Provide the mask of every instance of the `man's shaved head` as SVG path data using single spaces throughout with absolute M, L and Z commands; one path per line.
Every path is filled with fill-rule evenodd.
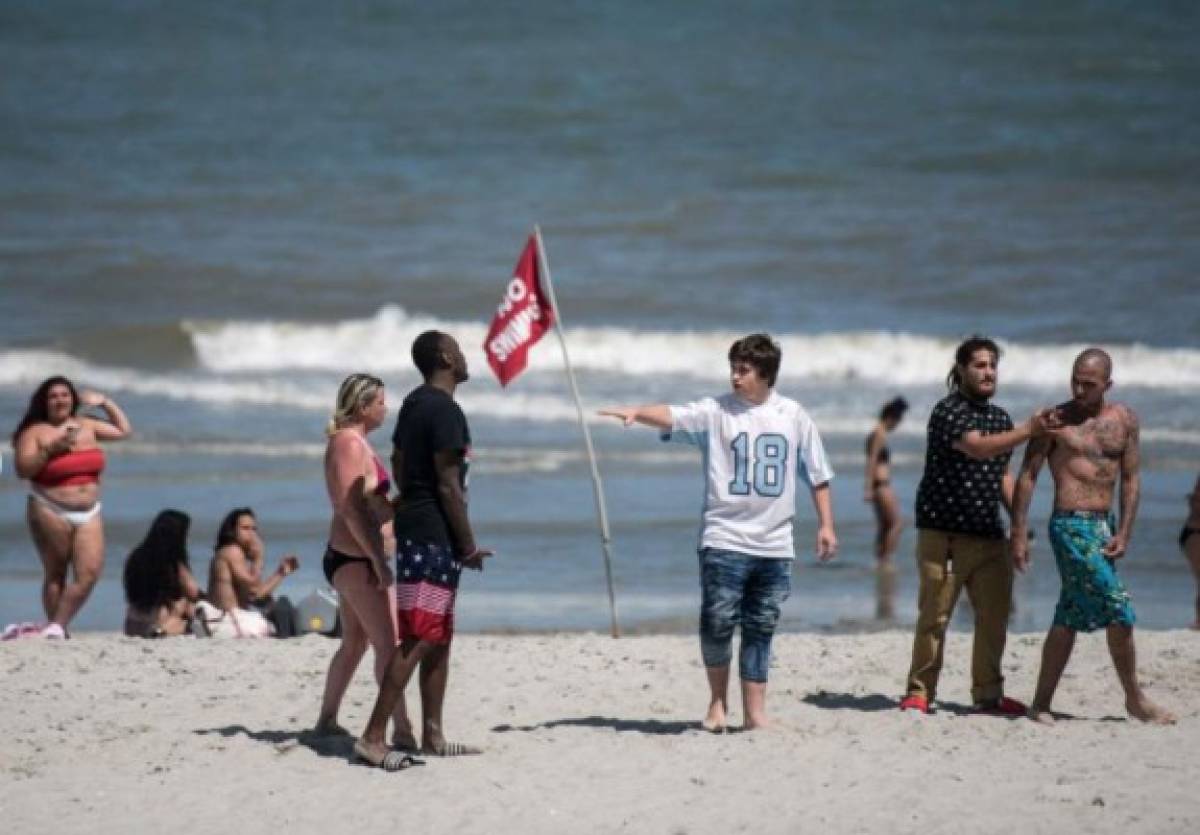
M 1094 367 L 1102 372 L 1105 380 L 1111 380 L 1112 362 L 1110 355 L 1102 349 L 1093 347 L 1082 351 L 1074 361 L 1074 369 L 1090 366 Z

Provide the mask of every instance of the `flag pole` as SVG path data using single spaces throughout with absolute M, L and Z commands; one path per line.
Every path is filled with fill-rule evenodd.
M 611 561 L 611 539 L 602 483 L 596 460 L 594 448 L 569 355 L 562 323 L 561 310 L 556 301 L 548 262 L 539 226 L 534 226 L 540 270 L 546 281 L 546 290 L 554 316 L 554 328 L 560 343 L 569 384 L 577 408 L 590 468 L 600 533 L 610 610 L 611 632 L 613 639 L 620 636 L 615 599 Z

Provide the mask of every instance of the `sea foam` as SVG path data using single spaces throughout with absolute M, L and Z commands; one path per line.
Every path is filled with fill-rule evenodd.
M 432 327 L 456 335 L 467 353 L 475 380 L 458 395 L 470 415 L 505 421 L 559 423 L 577 420 L 577 412 L 562 381 L 562 354 L 549 336 L 530 353 L 530 370 L 517 384 L 502 390 L 487 370 L 481 348 L 485 325 L 410 314 L 399 307 L 384 307 L 371 317 L 326 323 L 256 321 L 182 322 L 194 347 L 196 363 L 173 371 L 112 365 L 57 350 L 0 350 L 0 386 L 24 395 L 49 374 L 63 374 L 85 385 L 113 393 L 231 408 L 272 406 L 327 413 L 339 379 L 351 369 L 379 372 L 398 393 L 419 382 L 406 347 L 417 334 Z M 912 419 L 901 425 L 900 434 L 915 436 L 925 432 L 921 412 L 937 395 L 956 342 L 932 336 L 882 332 L 778 334 L 785 355 L 781 386 L 821 387 L 822 396 L 806 401 L 825 435 L 858 435 L 866 431 L 880 399 L 902 389 L 917 394 Z M 665 396 L 662 390 L 713 389 L 725 386 L 727 347 L 739 334 L 721 331 L 655 331 L 610 327 L 582 327 L 569 331 L 572 363 L 591 378 L 585 392 L 591 422 L 606 422 L 595 415 L 596 404 L 634 402 Z M 1181 406 L 1200 386 L 1200 350 L 1124 345 L 1112 347 L 1120 390 L 1140 389 L 1139 399 L 1153 398 L 1169 404 L 1167 410 L 1145 415 L 1144 440 L 1189 445 L 1200 444 L 1200 431 Z M 1006 386 L 1026 388 L 1024 399 L 1048 404 L 1066 396 L 1069 365 L 1082 345 L 1003 344 L 1002 379 Z
M 483 322 L 443 320 L 387 305 L 368 318 L 325 323 L 256 321 L 184 322 L 201 366 L 219 372 L 296 369 L 339 370 L 362 362 L 380 371 L 412 369 L 407 347 L 423 330 L 438 329 L 456 336 L 475 371 L 486 368 L 482 346 L 487 328 Z M 924 385 L 944 378 L 958 340 L 895 332 L 866 331 L 817 334 L 776 334 L 785 355 L 783 379 L 861 380 L 898 386 Z M 568 332 L 571 363 L 578 369 L 640 377 L 685 376 L 703 380 L 721 379 L 726 375 L 725 358 L 729 345 L 742 334 L 729 331 L 657 331 L 610 327 L 577 327 Z M 1188 348 L 1156 348 L 1136 344 L 1106 346 L 1113 356 L 1120 385 L 1156 388 L 1200 388 L 1200 350 Z M 1030 344 L 1001 342 L 1003 379 L 1034 387 L 1065 388 L 1071 362 L 1085 344 Z M 558 372 L 562 367 L 561 351 L 549 336 L 530 353 L 530 372 Z

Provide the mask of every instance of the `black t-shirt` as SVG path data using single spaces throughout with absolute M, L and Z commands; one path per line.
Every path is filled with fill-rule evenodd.
M 395 449 L 403 451 L 403 472 L 399 474 L 402 501 L 395 515 L 395 534 L 398 539 L 450 546 L 454 546 L 447 518 L 439 498 L 434 453 L 450 450 L 460 450 L 464 453 L 461 472 L 464 497 L 466 493 L 471 441 L 467 421 L 460 407 L 447 392 L 424 383 L 409 394 L 401 406 L 392 438 Z
M 1000 517 L 1001 484 L 1011 453 L 1007 452 L 987 460 L 976 460 L 953 448 L 952 444 L 970 431 L 978 431 L 985 435 L 1008 431 L 1014 426 L 1006 411 L 996 405 L 976 403 L 955 391 L 938 403 L 931 413 L 928 424 L 925 470 L 917 492 L 916 511 L 916 527 L 996 539 L 1006 535 Z

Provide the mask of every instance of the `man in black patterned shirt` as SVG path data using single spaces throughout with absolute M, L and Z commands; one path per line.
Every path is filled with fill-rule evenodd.
M 943 660 L 945 632 L 956 601 L 964 586 L 976 614 L 972 666 L 972 699 L 978 709 L 1014 715 L 1024 714 L 1025 706 L 1004 696 L 1001 663 L 1010 611 L 1013 573 L 999 511 L 1000 503 L 1011 513 L 1012 479 L 1006 468 L 1013 449 L 1033 436 L 1043 435 L 1053 418 L 1048 410 L 1037 413 L 1015 428 L 1007 412 L 990 402 L 996 391 L 999 347 L 990 339 L 976 335 L 959 345 L 947 383 L 951 393 L 935 406 L 928 422 L 925 472 L 917 492 L 916 523 L 918 530 L 917 558 L 920 577 L 919 610 L 906 693 L 899 707 L 929 713 Z

